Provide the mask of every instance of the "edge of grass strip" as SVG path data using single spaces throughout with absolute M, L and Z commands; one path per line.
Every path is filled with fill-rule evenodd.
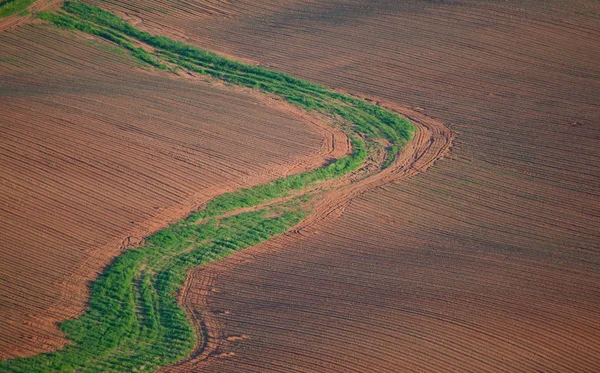
M 99 8 L 76 2 L 65 2 L 58 13 L 40 12 L 38 17 L 60 28 L 84 32 L 105 39 L 144 65 L 164 70 L 185 69 L 217 78 L 229 83 L 256 89 L 268 94 L 274 94 L 307 111 L 317 111 L 339 120 L 352 141 L 352 153 L 322 168 L 279 179 L 269 183 L 224 194 L 210 201 L 204 210 L 194 212 L 188 217 L 148 237 L 144 246 L 128 250 L 114 260 L 92 285 L 88 309 L 81 317 L 61 323 L 61 329 L 72 343 L 58 351 L 29 357 L 0 361 L 0 372 L 30 373 L 39 372 L 150 372 L 188 357 L 196 344 L 194 331 L 185 313 L 177 304 L 177 293 L 185 281 L 189 269 L 217 260 L 237 250 L 255 245 L 287 230 L 302 221 L 307 214 L 306 204 L 310 196 L 304 195 L 260 209 L 227 217 L 221 215 L 243 208 L 258 206 L 306 189 L 324 180 L 338 178 L 359 168 L 366 160 L 370 150 L 382 146 L 375 140 L 384 139 L 390 144 L 385 150 L 387 155 L 381 168 L 391 165 L 402 146 L 412 138 L 415 128 L 408 120 L 396 114 L 351 96 L 332 91 L 323 86 L 298 79 L 286 74 L 231 60 L 186 44 L 142 31 L 115 15 Z M 149 47 L 139 47 L 140 43 Z

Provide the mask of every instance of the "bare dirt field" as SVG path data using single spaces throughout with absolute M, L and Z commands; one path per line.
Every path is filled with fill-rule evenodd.
M 145 236 L 168 223 L 180 218 L 218 194 L 322 165 L 330 159 L 342 156 L 348 151 L 347 139 L 324 123 L 281 101 L 242 90 L 162 73 L 141 70 L 133 60 L 115 53 L 109 45 L 93 38 L 78 36 L 36 23 L 17 26 L 0 33 L 0 182 L 0 257 L 0 358 L 29 355 L 57 348 L 65 342 L 56 323 L 81 312 L 87 297 L 88 283 L 123 249 L 135 245 Z
M 168 34 L 199 46 L 247 60 L 336 88 L 409 106 L 449 125 L 457 136 L 451 154 L 426 172 L 354 198 L 338 219 L 321 220 L 308 227 L 197 270 L 188 278 L 186 307 L 210 323 L 213 353 L 202 361 L 193 360 L 170 369 L 174 371 L 230 372 L 396 372 L 400 371 L 553 372 L 594 372 L 600 370 L 600 188 L 600 3 L 593 1 L 382 1 L 293 1 L 185 2 L 172 9 L 162 2 L 102 1 L 146 29 Z

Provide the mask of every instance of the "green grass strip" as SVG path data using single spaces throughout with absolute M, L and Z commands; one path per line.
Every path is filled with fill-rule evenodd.
M 208 75 L 236 85 L 258 89 L 266 93 L 276 94 L 291 103 L 307 111 L 316 110 L 326 114 L 337 116 L 352 124 L 349 129 L 366 136 L 367 140 L 378 138 L 385 138 L 394 146 L 401 147 L 412 138 L 414 127 L 408 120 L 396 114 L 348 95 L 337 93 L 323 86 L 293 77 L 287 74 L 270 70 L 260 67 L 231 60 L 193 46 L 161 36 L 154 35 L 140 30 L 113 14 L 102 9 L 81 3 L 68 1 L 63 4 L 63 13 L 45 13 L 40 16 L 60 27 L 91 33 L 113 42 L 128 50 L 135 58 L 152 66 L 165 69 L 169 63 L 178 67 Z M 155 48 L 155 52 L 148 52 L 131 44 L 130 40 L 135 40 Z
M 62 350 L 32 357 L 0 361 L 0 372 L 151 372 L 162 366 L 174 363 L 186 357 L 194 347 L 194 332 L 184 312 L 178 305 L 174 295 L 186 279 L 187 270 L 223 257 L 234 251 L 257 244 L 285 231 L 302 220 L 306 213 L 296 205 L 280 207 L 251 212 L 203 224 L 198 224 L 185 220 L 168 228 L 149 238 L 146 247 L 129 250 L 116 258 L 114 262 L 92 286 L 89 309 L 82 317 L 61 323 L 61 328 L 71 343 Z
M 144 247 L 128 250 L 116 259 L 92 285 L 88 311 L 79 318 L 63 322 L 61 328 L 71 343 L 61 350 L 31 357 L 0 361 L 0 372 L 28 373 L 43 372 L 150 372 L 186 358 L 193 350 L 195 334 L 184 312 L 177 304 L 176 292 L 181 288 L 189 269 L 217 260 L 237 250 L 255 245 L 287 230 L 305 218 L 307 195 L 255 211 L 224 218 L 224 214 L 243 208 L 257 206 L 306 189 L 321 181 L 340 177 L 358 168 L 365 160 L 369 149 L 377 146 L 376 139 L 387 139 L 390 144 L 384 167 L 392 163 L 396 153 L 412 136 L 414 128 L 408 120 L 367 102 L 285 74 L 230 60 L 186 44 L 139 30 L 113 14 L 98 8 L 75 2 L 66 2 L 59 13 L 41 13 L 39 17 L 59 27 L 93 34 L 110 42 L 143 64 L 160 69 L 182 68 L 215 77 L 229 83 L 254 88 L 266 93 L 275 94 L 306 110 L 316 110 L 338 119 L 347 131 L 351 132 L 352 153 L 324 167 L 257 186 L 222 195 L 209 202 L 205 208 L 147 238 Z M 140 42 L 153 48 L 140 48 Z
M 0 18 L 4 18 L 20 12 L 24 10 L 37 0 L 4 0 L 0 2 Z
M 355 138 L 351 137 L 354 152 L 350 155 L 335 161 L 327 166 L 311 171 L 276 180 L 269 183 L 246 189 L 246 188 L 233 192 L 224 194 L 209 202 L 204 210 L 195 212 L 191 214 L 190 219 L 197 220 L 214 217 L 240 208 L 244 208 L 259 205 L 270 200 L 287 196 L 290 192 L 301 190 L 314 185 L 319 181 L 336 178 L 355 170 L 360 166 L 367 156 L 367 153 L 363 142 Z
M 154 58 L 151 54 L 141 47 L 136 47 L 129 38 L 119 33 L 67 14 L 58 14 L 46 12 L 39 12 L 38 17 L 44 20 L 52 22 L 55 25 L 65 29 L 76 30 L 98 36 L 115 44 L 130 52 L 133 57 L 139 61 L 160 69 L 166 70 L 167 66 Z

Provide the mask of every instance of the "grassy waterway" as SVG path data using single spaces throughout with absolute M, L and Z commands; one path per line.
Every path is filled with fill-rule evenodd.
M 21 12 L 26 11 L 24 10 L 37 0 L 0 0 L 0 18 L 4 18 L 15 14 Z
M 79 318 L 62 322 L 61 328 L 72 343 L 60 351 L 0 362 L 0 372 L 150 372 L 188 357 L 195 346 L 195 333 L 183 310 L 178 306 L 176 294 L 183 284 L 189 269 L 214 261 L 240 249 L 255 245 L 287 230 L 302 221 L 309 212 L 307 206 L 312 194 L 302 192 L 324 180 L 337 178 L 356 170 L 363 164 L 371 151 L 382 148 L 381 139 L 389 144 L 382 167 L 390 165 L 400 148 L 411 139 L 414 129 L 410 122 L 396 114 L 348 95 L 337 93 L 324 87 L 256 66 L 236 62 L 186 44 L 139 30 L 115 15 L 98 8 L 75 2 L 66 2 L 58 13 L 41 13 L 39 17 L 58 27 L 92 34 L 114 43 L 143 64 L 163 70 L 181 69 L 211 76 L 236 85 L 254 88 L 268 94 L 274 94 L 308 111 L 316 111 L 335 118 L 342 123 L 352 142 L 352 154 L 319 169 L 277 180 L 270 183 L 222 195 L 208 203 L 205 208 L 147 238 L 143 247 L 128 250 L 116 259 L 92 286 L 88 310 Z M 264 209 L 236 214 L 236 210 L 265 204 Z M 301 196 L 282 202 L 280 198 L 288 196 L 293 192 Z M 140 43 L 152 48 L 140 48 Z

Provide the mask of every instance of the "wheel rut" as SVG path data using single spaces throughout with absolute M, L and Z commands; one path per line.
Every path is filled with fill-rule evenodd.
M 412 140 L 407 144 L 389 167 L 367 176 L 361 175 L 361 169 L 357 173 L 335 181 L 335 185 L 327 185 L 328 189 L 312 205 L 311 214 L 300 223 L 278 238 L 278 246 L 283 247 L 288 243 L 315 233 L 333 223 L 340 216 L 353 200 L 368 192 L 405 179 L 425 171 L 450 151 L 454 138 L 453 132 L 446 125 L 415 110 L 393 103 L 366 97 L 362 97 L 368 101 L 407 117 L 417 129 Z M 158 371 L 162 373 L 198 371 L 212 360 L 234 355 L 227 347 L 230 342 L 251 337 L 226 336 L 220 316 L 228 314 L 227 310 L 210 310 L 210 294 L 220 291 L 215 286 L 215 279 L 224 272 L 244 263 L 251 262 L 256 254 L 265 250 L 263 243 L 232 255 L 219 262 L 195 268 L 190 272 L 179 297 L 179 303 L 186 311 L 196 330 L 198 338 L 196 347 L 190 358 L 173 365 L 165 367 Z M 251 209 L 261 209 L 263 205 Z

